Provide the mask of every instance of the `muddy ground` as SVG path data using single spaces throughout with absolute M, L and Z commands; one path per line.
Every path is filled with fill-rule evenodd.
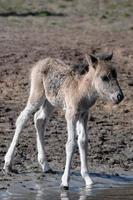
M 72 64 L 84 62 L 84 54 L 93 50 L 100 52 L 114 51 L 114 58 L 117 63 L 118 77 L 121 86 L 125 95 L 124 101 L 116 107 L 110 108 L 107 103 L 100 100 L 91 110 L 90 121 L 88 124 L 89 146 L 88 152 L 89 168 L 91 172 L 98 172 L 118 174 L 129 172 L 133 173 L 133 23 L 133 1 L 129 0 L 109 1 L 87 0 L 85 1 L 71 0 L 54 1 L 54 0 L 44 2 L 40 0 L 32 2 L 33 1 L 21 1 L 16 5 L 14 0 L 14 4 L 9 5 L 8 1 L 0 1 L 0 95 L 0 179 L 2 187 L 6 187 L 14 176 L 10 177 L 3 174 L 2 169 L 4 162 L 4 156 L 11 142 L 15 128 L 15 121 L 18 115 L 25 105 L 27 100 L 30 86 L 29 81 L 30 70 L 33 64 L 40 59 L 50 56 L 63 59 L 67 63 Z M 46 150 L 48 160 L 54 169 L 63 171 L 65 163 L 65 145 L 67 137 L 66 128 L 66 124 L 63 113 L 56 110 L 49 123 L 45 137 Z M 37 162 L 36 137 L 35 130 L 33 124 L 33 119 L 32 117 L 24 130 L 19 141 L 15 157 L 14 166 L 20 172 L 38 172 L 41 170 Z M 77 149 L 74 156 L 72 168 L 77 171 L 80 167 L 79 153 Z M 2 2 L 6 2 L 3 6 Z

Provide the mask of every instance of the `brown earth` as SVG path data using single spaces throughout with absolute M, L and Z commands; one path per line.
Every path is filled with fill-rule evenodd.
M 33 64 L 40 59 L 50 56 L 63 59 L 66 62 L 72 64 L 79 63 L 84 61 L 84 54 L 93 50 L 100 52 L 114 51 L 114 60 L 118 63 L 118 79 L 125 95 L 124 101 L 119 105 L 110 109 L 106 102 L 100 101 L 91 109 L 90 121 L 88 124 L 89 146 L 88 152 L 89 152 L 88 158 L 90 171 L 118 174 L 128 171 L 133 172 L 133 68 L 133 28 L 132 24 L 133 18 L 132 12 L 133 5 L 132 1 L 125 1 L 129 3 L 122 5 L 112 4 L 110 5 L 109 1 L 101 1 L 102 3 L 98 4 L 99 1 L 86 1 L 82 3 L 76 0 L 64 0 L 57 3 L 47 3 L 44 7 L 53 12 L 49 15 L 37 16 L 29 16 L 32 14 L 25 16 L 12 16 L 12 12 L 8 17 L 0 17 L 0 167 L 1 181 L 8 181 L 9 177 L 2 174 L 2 168 L 4 164 L 4 156 L 11 142 L 15 128 L 15 121 L 20 112 L 24 107 L 28 98 L 29 88 L 29 73 Z M 45 137 L 45 141 L 48 160 L 54 169 L 63 170 L 65 163 L 65 145 L 67 136 L 66 129 L 66 124 L 62 112 L 56 111 L 50 121 L 47 130 Z M 33 124 L 33 119 L 31 119 L 25 128 L 20 138 L 15 157 L 14 166 L 19 172 L 40 171 L 37 161 L 36 138 L 35 130 Z M 78 150 L 76 150 L 73 160 L 73 169 L 79 169 L 80 163 Z

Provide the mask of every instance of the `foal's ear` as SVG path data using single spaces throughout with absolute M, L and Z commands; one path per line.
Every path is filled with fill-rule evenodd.
M 98 60 L 99 60 L 96 56 L 92 54 L 88 55 L 86 54 L 85 56 L 87 61 L 89 65 L 90 66 L 91 66 L 96 69 L 97 63 L 98 65 Z

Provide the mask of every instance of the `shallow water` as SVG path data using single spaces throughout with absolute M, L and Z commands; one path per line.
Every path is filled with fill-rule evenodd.
M 69 191 L 61 190 L 59 186 L 60 186 L 61 173 L 58 173 L 54 175 L 48 175 L 48 174 L 44 176 L 36 176 L 36 174 L 30 173 L 28 174 L 22 174 L 18 175 L 17 179 L 11 183 L 7 190 L 1 190 L 0 193 L 0 200 L 56 200 L 72 200 L 102 200 L 106 199 L 111 200 L 117 199 L 118 200 L 120 199 L 127 200 L 133 199 L 133 177 L 131 176 L 116 176 L 96 174 L 95 173 L 91 174 L 91 178 L 93 179 L 94 183 L 91 188 L 85 188 L 83 187 L 84 183 L 79 174 L 80 173 L 73 173 L 71 177 L 70 186 Z

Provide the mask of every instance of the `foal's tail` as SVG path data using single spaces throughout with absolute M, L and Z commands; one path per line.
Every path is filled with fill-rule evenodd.
M 40 61 L 32 68 L 31 74 L 31 78 L 30 93 L 28 101 L 31 104 L 35 104 L 33 103 L 41 104 L 42 101 L 42 104 L 45 98 L 45 92 L 43 84 L 43 76 L 42 69 L 44 62 Z

